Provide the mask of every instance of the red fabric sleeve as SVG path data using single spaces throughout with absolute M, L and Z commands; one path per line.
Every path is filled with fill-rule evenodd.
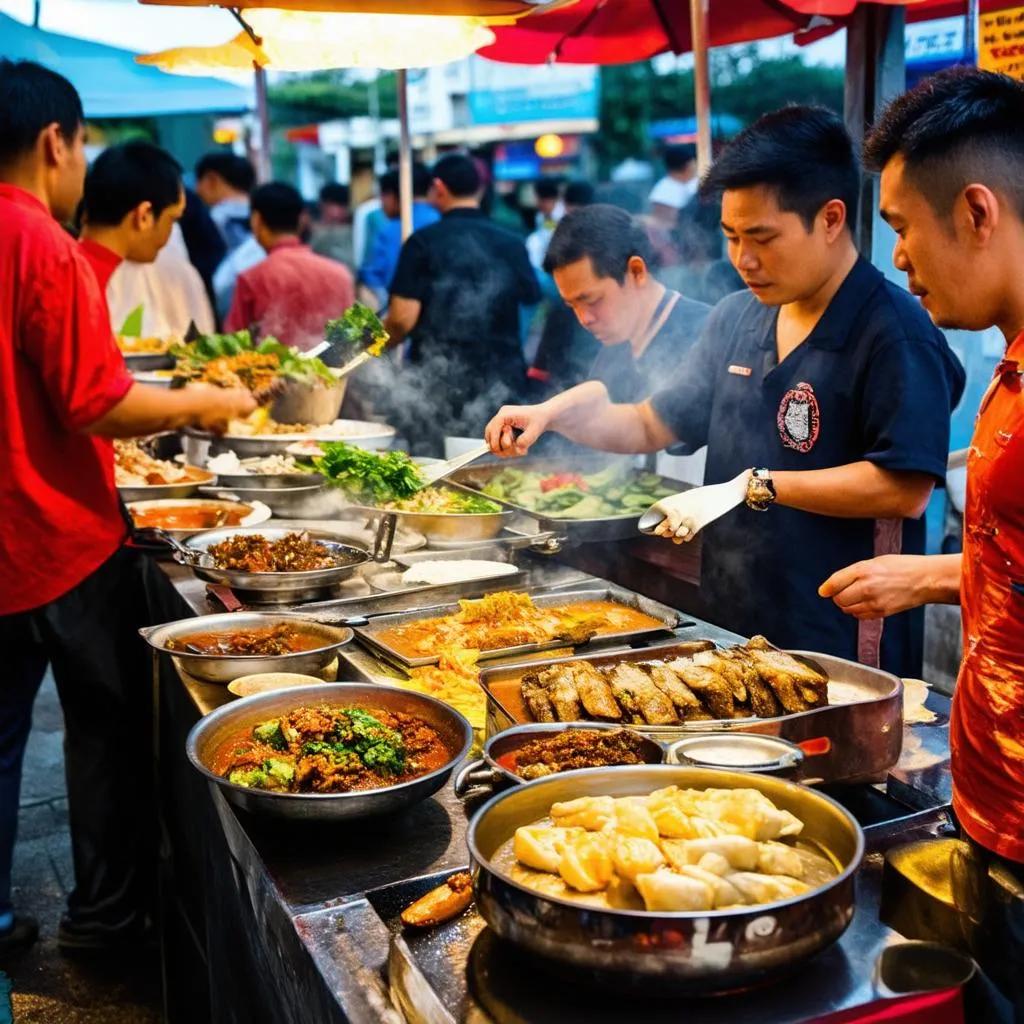
M 21 337 L 24 354 L 37 368 L 60 422 L 68 430 L 81 431 L 100 419 L 122 399 L 134 383 L 112 333 L 107 305 L 91 267 L 79 252 L 72 250 L 53 255 L 45 275 L 39 275 L 27 297 L 25 327 Z
M 240 275 L 236 281 L 232 303 L 224 322 L 224 332 L 230 333 L 249 328 L 255 320 L 254 305 L 250 286 L 244 275 Z

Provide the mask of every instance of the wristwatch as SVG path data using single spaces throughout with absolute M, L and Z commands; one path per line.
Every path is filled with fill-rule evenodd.
M 776 490 L 769 470 L 765 468 L 754 468 L 747 484 L 745 503 L 752 510 L 761 512 L 766 511 L 776 500 Z

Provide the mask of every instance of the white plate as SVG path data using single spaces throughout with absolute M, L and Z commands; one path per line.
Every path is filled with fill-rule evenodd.
M 254 674 L 238 678 L 228 684 L 227 688 L 235 697 L 246 697 L 254 695 L 297 687 L 321 684 L 325 681 L 314 676 L 304 674 L 275 672 L 271 673 Z
M 183 498 L 185 499 L 162 499 L 127 503 L 128 512 L 164 507 L 178 507 L 184 505 L 197 505 L 226 508 L 237 508 L 241 503 L 211 499 Z M 262 502 L 254 501 L 244 503 L 252 510 L 237 525 L 241 527 L 253 526 L 265 522 L 271 518 L 271 510 Z M 182 540 L 205 531 L 205 529 L 173 529 L 166 531 L 177 539 Z M 207 529 L 222 529 L 225 527 L 211 527 Z

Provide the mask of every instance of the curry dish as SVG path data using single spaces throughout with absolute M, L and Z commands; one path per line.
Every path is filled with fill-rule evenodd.
M 280 792 L 325 794 L 382 788 L 413 780 L 445 766 L 451 757 L 438 732 L 411 714 L 354 707 L 340 708 L 321 705 L 299 707 L 282 716 L 248 726 L 223 740 L 208 767 L 235 785 Z
M 533 780 L 561 772 L 587 768 L 627 765 L 638 765 L 646 763 L 643 739 L 635 733 L 624 730 L 571 729 L 566 731 L 532 740 L 515 750 L 502 755 L 495 760 L 498 765 L 525 780 Z
M 584 797 L 552 805 L 549 817 L 520 829 L 494 856 L 493 865 L 519 884 L 550 897 L 599 908 L 663 912 L 708 912 L 793 899 L 828 883 L 839 874 L 834 862 L 798 839 L 804 823 L 755 789 L 684 789 L 672 786 L 645 795 L 616 798 L 609 796 Z
M 167 650 L 194 654 L 232 656 L 274 656 L 315 650 L 325 646 L 325 641 L 314 633 L 301 630 L 292 624 L 280 623 L 275 625 L 248 629 L 199 632 L 171 639 L 167 644 Z
M 373 639 L 390 647 L 400 656 L 414 658 L 431 656 L 451 646 L 487 651 L 526 645 L 540 645 L 556 642 L 582 644 L 597 636 L 663 628 L 664 623 L 653 617 L 613 601 L 586 601 L 544 608 L 537 607 L 528 595 L 508 592 L 499 592 L 477 600 L 461 600 L 459 612 L 442 617 L 415 620 L 373 632 Z
M 218 504 L 183 503 L 179 505 L 164 505 L 141 509 L 135 508 L 131 510 L 134 523 L 139 528 L 160 528 L 168 530 L 199 530 L 210 529 L 222 526 L 237 526 L 253 511 L 251 506 Z

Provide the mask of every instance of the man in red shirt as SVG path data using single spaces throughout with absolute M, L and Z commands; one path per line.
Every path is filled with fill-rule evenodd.
M 325 323 L 340 316 L 355 301 L 353 275 L 344 265 L 314 253 L 299 239 L 305 204 L 297 190 L 283 183 L 271 183 L 256 188 L 251 198 L 251 220 L 254 236 L 268 254 L 268 258 L 240 275 L 237 282 L 231 308 L 225 321 L 225 330 L 231 332 L 257 325 L 262 336 L 272 336 L 287 345 L 307 349 L 322 341 Z
M 148 142 L 136 141 L 105 149 L 93 163 L 86 175 L 82 213 L 81 245 L 84 254 L 92 266 L 104 296 L 110 277 L 125 258 L 138 263 L 152 263 L 167 243 L 174 225 L 184 213 L 185 199 L 180 166 L 169 153 Z
M 22 760 L 35 696 L 49 663 L 53 670 L 65 718 L 65 755 L 76 882 L 58 938 L 62 949 L 101 948 L 135 942 L 145 934 L 154 847 L 145 809 L 151 806 L 148 764 L 150 662 L 136 630 L 146 622 L 145 561 L 124 543 L 129 530 L 114 482 L 112 441 L 193 424 L 216 430 L 254 408 L 249 392 L 186 388 L 177 392 L 135 384 L 112 337 L 104 298 L 82 249 L 59 225 L 71 220 L 82 194 L 85 169 L 83 113 L 78 95 L 66 79 L 36 64 L 0 61 L 0 434 L 0 645 L 6 666 L 0 688 L 0 958 L 25 950 L 37 936 L 36 922 L 13 913 L 10 888 Z
M 820 592 L 860 619 L 880 618 L 926 603 L 961 603 L 965 650 L 954 697 L 950 730 L 954 809 L 972 852 L 953 874 L 968 881 L 957 897 L 976 925 L 977 955 L 1004 990 L 1015 995 L 1018 1019 L 1024 1019 L 1024 987 L 1019 974 L 1024 952 L 1024 735 L 1024 303 L 1024 85 L 1008 77 L 960 67 L 931 78 L 890 105 L 866 141 L 865 160 L 881 174 L 881 213 L 898 234 L 893 263 L 908 274 L 910 287 L 938 326 L 974 330 L 999 327 L 1008 348 L 982 401 L 969 454 L 962 555 L 911 557 L 889 556 L 855 564 L 830 578 Z M 1004 898 L 1016 887 L 1017 898 Z

